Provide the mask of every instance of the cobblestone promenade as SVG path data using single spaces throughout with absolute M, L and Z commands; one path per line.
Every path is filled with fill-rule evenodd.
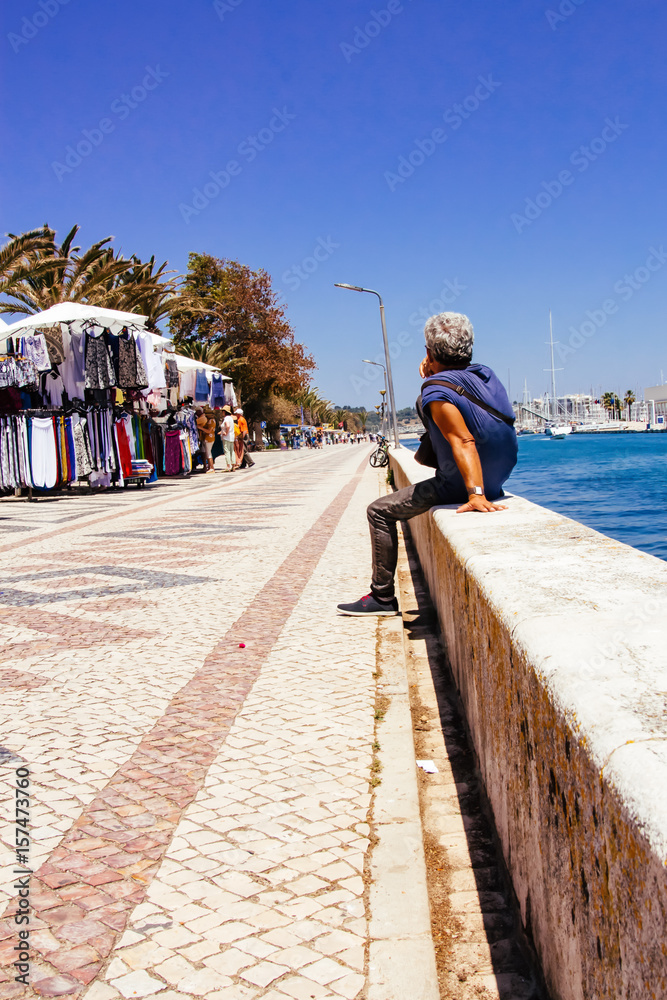
M 368 447 L 343 447 L 291 457 L 246 474 L 201 476 L 149 490 L 0 505 L 2 594 L 0 618 L 2 829 L 2 932 L 0 997 L 60 996 L 102 1000 L 131 997 L 318 1000 L 365 995 L 367 915 L 364 893 L 374 718 L 376 624 L 335 615 L 335 603 L 366 591 L 370 563 L 364 508 L 378 492 L 378 476 L 367 465 Z M 31 989 L 14 982 L 17 939 L 14 836 L 7 805 L 13 803 L 16 767 L 31 771 Z

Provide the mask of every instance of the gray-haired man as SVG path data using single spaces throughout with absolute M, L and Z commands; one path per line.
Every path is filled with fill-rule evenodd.
M 430 318 L 425 325 L 426 356 L 420 367 L 420 375 L 425 381 L 421 397 L 424 417 L 437 461 L 437 469 L 434 477 L 380 498 L 368 506 L 373 566 L 371 592 L 354 603 L 337 605 L 342 614 L 386 616 L 399 613 L 394 590 L 394 577 L 398 554 L 397 521 L 407 520 L 441 504 L 460 504 L 458 512 L 495 512 L 505 508 L 493 502 L 503 496 L 503 487 L 517 461 L 517 439 L 513 426 L 514 414 L 504 387 L 490 367 L 472 363 L 473 328 L 467 316 L 455 313 L 443 313 Z M 449 388 L 437 383 L 443 379 L 458 388 Z

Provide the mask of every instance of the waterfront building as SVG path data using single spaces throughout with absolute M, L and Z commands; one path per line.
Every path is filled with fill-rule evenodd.
M 667 424 L 667 384 L 657 386 L 649 387 L 644 390 L 644 395 L 647 406 L 647 419 L 652 425 Z

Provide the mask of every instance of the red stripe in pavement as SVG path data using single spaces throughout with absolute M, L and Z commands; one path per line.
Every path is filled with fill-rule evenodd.
M 100 972 L 135 907 L 143 901 L 184 810 L 193 801 L 236 716 L 301 595 L 353 495 L 366 465 L 366 456 L 350 482 L 340 491 L 190 680 L 173 698 L 164 714 L 94 800 L 89 804 L 47 861 L 31 879 L 31 970 L 33 993 L 13 981 L 17 927 L 13 921 L 17 903 L 9 904 L 0 925 L 0 975 L 0 996 L 10 998 L 32 995 L 65 997 L 74 1000 Z

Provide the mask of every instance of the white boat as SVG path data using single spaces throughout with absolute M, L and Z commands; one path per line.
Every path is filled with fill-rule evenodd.
M 546 427 L 546 434 L 555 439 L 562 439 L 571 434 L 572 432 L 572 427 L 568 424 L 554 424 Z
M 558 417 L 558 401 L 556 393 L 556 386 L 555 375 L 556 369 L 554 365 L 554 349 L 552 317 L 551 310 L 549 310 L 550 339 L 549 343 L 551 364 L 550 368 L 552 393 L 551 394 L 552 401 L 551 405 L 553 422 L 546 425 L 545 429 L 545 433 L 553 439 L 561 440 L 573 432 L 571 424 L 559 422 Z

